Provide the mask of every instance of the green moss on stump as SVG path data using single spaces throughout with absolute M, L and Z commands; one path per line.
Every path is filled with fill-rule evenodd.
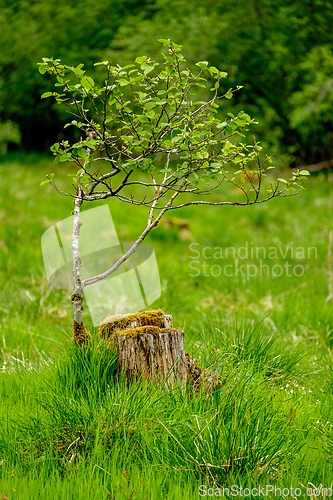
M 167 328 L 161 328 L 156 326 L 152 326 L 150 325 L 148 326 L 137 327 L 133 328 L 124 330 L 120 330 L 116 332 L 113 332 L 113 335 L 125 335 L 134 337 L 141 334 L 147 334 L 145 333 L 151 334 L 155 337 L 156 337 L 161 333 L 169 333 L 171 330 Z M 178 330 L 179 330 L 179 328 L 175 328 L 171 331 Z
M 166 332 L 169 330 L 164 328 L 164 312 L 159 309 L 157 310 L 153 310 L 123 315 L 120 314 L 107 317 L 102 323 L 100 327 L 99 335 L 101 338 L 108 339 L 115 333 L 130 335 L 134 336 L 143 333 L 151 333 L 156 335 L 162 331 Z M 138 322 L 138 326 L 133 328 L 125 329 L 134 322 Z

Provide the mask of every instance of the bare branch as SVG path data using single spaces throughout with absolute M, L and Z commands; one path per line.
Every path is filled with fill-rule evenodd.
M 179 195 L 181 191 L 178 192 L 173 194 L 173 195 L 165 207 L 161 211 L 154 221 L 149 222 L 146 228 L 132 246 L 110 269 L 103 273 L 94 277 L 86 279 L 81 282 L 83 287 L 93 284 L 109 276 L 119 268 L 121 264 L 127 260 L 135 251 L 154 227 L 156 227 L 158 223 L 164 214 L 169 208 L 172 204 L 175 198 Z

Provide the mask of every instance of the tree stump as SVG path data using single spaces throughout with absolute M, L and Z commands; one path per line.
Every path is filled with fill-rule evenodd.
M 103 321 L 100 328 L 100 337 L 107 340 L 107 349 L 111 349 L 117 353 L 120 375 L 124 376 L 129 380 L 141 377 L 163 383 L 166 389 L 174 386 L 176 381 L 182 384 L 186 384 L 188 371 L 185 359 L 184 340 L 184 331 L 177 328 L 172 328 L 172 315 L 166 315 L 160 310 L 132 314 L 111 316 Z

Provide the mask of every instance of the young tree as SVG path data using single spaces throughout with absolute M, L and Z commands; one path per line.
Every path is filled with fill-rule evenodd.
M 265 202 L 273 198 L 295 195 L 300 181 L 309 172 L 305 171 L 294 173 L 289 180 L 279 179 L 263 189 L 263 180 L 271 166 L 269 157 L 261 160 L 259 143 L 248 144 L 241 142 L 245 137 L 242 131 L 255 121 L 242 111 L 236 117 L 230 112 L 224 120 L 218 115 L 219 99 L 230 99 L 241 87 L 220 93 L 221 81 L 228 75 L 204 61 L 197 62 L 198 71 L 194 73 L 188 69 L 180 46 L 168 40 L 159 40 L 167 48 L 162 69 L 158 69 L 159 64 L 146 56 L 138 57 L 133 65 L 113 66 L 110 61 L 97 62 L 94 66 L 101 66 L 105 72 L 105 80 L 101 87 L 91 77 L 87 76 L 82 64 L 76 67 L 64 65 L 59 59 L 45 58 L 39 65 L 39 72 L 54 75 L 61 90 L 43 93 L 42 98 L 54 96 L 57 103 L 65 105 L 74 118 L 65 127 L 73 125 L 82 133 L 80 139 L 72 145 L 66 139 L 50 147 L 58 162 L 72 161 L 79 168 L 73 176 L 73 193 L 61 191 L 50 175 L 44 183 L 50 182 L 59 194 L 74 197 L 72 250 L 73 256 L 73 286 L 72 301 L 74 316 L 74 331 L 86 332 L 82 320 L 83 288 L 111 275 L 137 248 L 168 211 L 191 205 L 231 205 L 246 206 Z M 112 267 L 101 274 L 82 280 L 79 250 L 80 214 L 82 202 L 107 199 L 113 196 L 126 203 L 147 207 L 148 215 L 147 224 L 132 246 Z M 242 201 L 224 200 L 212 201 L 208 196 L 226 182 L 238 187 L 243 195 Z M 212 81 L 211 96 L 208 101 L 195 100 L 198 91 Z M 147 194 L 128 194 L 128 188 L 136 189 Z M 227 163 L 233 168 L 226 170 Z

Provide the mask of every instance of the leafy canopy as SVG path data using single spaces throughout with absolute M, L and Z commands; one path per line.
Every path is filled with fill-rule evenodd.
M 87 75 L 82 63 L 75 67 L 62 64 L 59 59 L 45 58 L 39 65 L 39 72 L 53 74 L 57 80 L 55 86 L 62 89 L 44 93 L 43 98 L 54 96 L 57 103 L 65 105 L 74 118 L 65 127 L 72 125 L 82 133 L 80 139 L 72 144 L 65 140 L 56 143 L 50 148 L 59 162 L 72 161 L 80 168 L 72 180 L 83 188 L 83 195 L 92 196 L 96 187 L 101 184 L 108 189 L 104 197 L 118 195 L 134 171 L 148 172 L 163 176 L 163 180 L 157 186 L 178 189 L 182 180 L 184 191 L 196 194 L 206 192 L 211 180 L 217 181 L 214 188 L 226 181 L 238 185 L 246 197 L 246 203 L 258 201 L 261 187 L 261 180 L 270 167 L 266 163 L 272 161 L 268 156 L 262 164 L 259 158 L 261 147 L 259 143 L 249 144 L 242 142 L 245 137 L 244 132 L 255 120 L 241 110 L 236 116 L 229 112 L 223 120 L 217 115 L 220 99 L 230 99 L 242 87 L 230 88 L 223 93 L 218 90 L 228 74 L 204 61 L 196 63 L 198 70 L 194 73 L 187 68 L 185 59 L 181 52 L 182 47 L 168 40 L 162 39 L 161 43 L 167 48 L 163 66 L 146 56 L 137 57 L 134 64 L 119 66 L 106 61 L 96 63 L 104 72 L 104 82 L 100 85 Z M 279 180 L 277 186 L 268 188 L 268 193 L 276 195 L 280 182 L 284 184 L 284 190 L 299 187 L 298 180 L 308 173 L 304 171 L 293 175 L 289 181 Z M 202 88 L 206 89 L 209 83 L 211 98 L 206 101 L 197 100 L 198 91 Z M 119 173 L 126 175 L 117 189 L 111 185 L 110 178 Z M 98 176 L 103 162 L 114 170 L 101 180 Z M 237 166 L 237 171 L 230 175 L 224 166 L 231 162 Z M 243 174 L 242 178 L 237 179 L 236 174 Z M 250 186 L 245 187 L 246 178 Z M 123 201 L 134 201 L 127 198 Z

